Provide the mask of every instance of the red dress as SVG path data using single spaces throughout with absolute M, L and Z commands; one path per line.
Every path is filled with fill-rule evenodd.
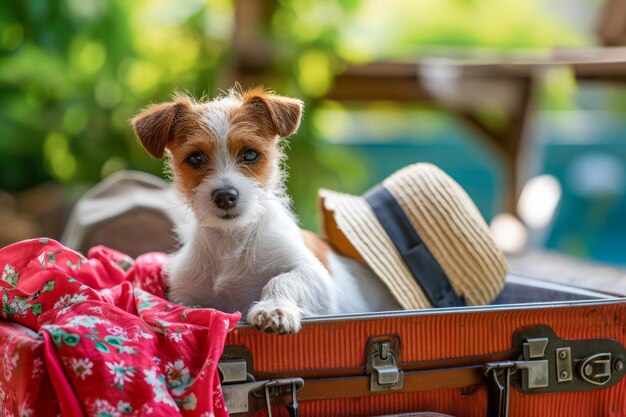
M 2 303 L 2 320 L 0 324 L 0 416 L 95 416 L 99 417 L 154 416 L 227 416 L 216 366 L 222 352 L 226 335 L 240 319 L 240 313 L 228 314 L 211 309 L 187 308 L 165 301 L 162 268 L 167 255 L 160 253 L 145 254 L 134 260 L 124 254 L 105 247 L 94 247 L 86 258 L 51 239 L 32 239 L 0 249 L 0 288 Z

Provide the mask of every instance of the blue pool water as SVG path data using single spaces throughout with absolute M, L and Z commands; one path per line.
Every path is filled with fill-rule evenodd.
M 616 264 L 626 265 L 626 193 L 625 189 L 626 163 L 626 122 L 602 112 L 559 112 L 539 114 L 533 130 L 534 148 L 530 155 L 533 162 L 532 175 L 549 174 L 555 176 L 561 185 L 563 193 L 553 221 L 542 244 L 546 248 L 556 250 L 578 257 Z M 368 138 L 358 131 L 358 139 L 343 141 L 341 145 L 349 147 L 360 154 L 369 168 L 372 183 L 377 183 L 399 168 L 418 161 L 430 162 L 439 165 L 464 187 L 488 221 L 500 211 L 503 180 L 500 163 L 492 152 L 460 123 L 451 118 L 446 118 L 446 122 L 437 129 L 426 132 L 412 132 L 383 141 Z

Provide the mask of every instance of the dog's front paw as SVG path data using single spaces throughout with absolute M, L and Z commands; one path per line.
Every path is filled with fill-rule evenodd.
M 286 334 L 297 333 L 301 327 L 301 314 L 298 308 L 293 302 L 286 300 L 262 300 L 251 307 L 247 314 L 247 322 L 259 329 L 266 332 L 281 334 Z

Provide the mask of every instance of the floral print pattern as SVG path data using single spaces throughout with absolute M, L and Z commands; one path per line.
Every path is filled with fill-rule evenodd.
M 82 302 L 87 300 L 87 295 L 80 293 L 82 294 L 66 294 L 61 297 L 57 300 L 53 306 L 53 309 L 59 308 L 60 309 L 57 313 L 57 315 L 61 315 L 67 313 L 72 305 Z
M 91 415 L 98 417 L 121 417 L 122 415 L 118 408 L 106 400 L 102 399 L 99 399 L 94 402 Z
M 171 363 L 166 364 L 165 369 L 167 381 L 167 386 L 171 389 L 173 393 L 179 395 L 188 389 L 193 381 L 188 368 L 185 364 L 183 360 L 179 359 Z
M 113 382 L 118 388 L 123 390 L 125 382 L 131 382 L 134 376 L 137 371 L 135 367 L 129 366 L 124 366 L 125 364 L 123 360 L 119 362 L 104 362 L 109 369 L 109 373 L 115 378 Z
M 0 416 L 28 416 L 32 417 L 52 415 L 45 412 L 45 407 L 40 400 L 52 399 L 53 388 L 48 384 L 42 384 L 45 379 L 45 367 L 43 361 L 43 340 L 35 333 L 16 324 L 8 325 L 0 322 L 0 342 L 2 346 L 2 352 L 0 356 L 0 410 Z
M 144 370 L 143 373 L 145 377 L 144 379 L 146 383 L 150 385 L 153 391 L 155 401 L 163 403 L 169 405 L 174 408 L 178 408 L 177 407 L 171 396 L 167 395 L 167 388 L 165 384 L 165 379 L 162 374 L 158 373 L 158 372 L 155 366 L 149 370 Z
M 94 363 L 88 358 L 70 358 L 69 364 L 75 373 L 77 377 L 83 380 L 88 376 L 93 374 L 92 370 Z
M 2 366 L 4 373 L 6 379 L 11 381 L 13 372 L 17 364 L 19 357 L 19 352 L 10 352 L 9 350 L 5 350 L 3 354 L 2 362 Z
M 0 416 L 60 416 L 59 405 L 48 372 L 59 372 L 53 376 L 69 389 L 62 397 L 73 400 L 65 405 L 70 413 L 85 414 L 90 417 L 190 416 L 197 417 L 222 417 L 228 415 L 220 388 L 217 364 L 226 335 L 240 319 L 240 314 L 227 314 L 209 309 L 203 310 L 184 308 L 164 300 L 165 289 L 162 268 L 167 255 L 155 253 L 143 255 L 135 260 L 123 254 L 104 247 L 93 248 L 86 258 L 50 239 L 25 241 L 0 249 L 0 293 L 1 301 L 0 342 L 3 347 L 0 356 Z M 215 347 L 207 346 L 206 334 L 210 334 Z M 193 349 L 194 344 L 203 349 Z

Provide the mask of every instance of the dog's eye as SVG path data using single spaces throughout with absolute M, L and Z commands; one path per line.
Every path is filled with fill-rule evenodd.
M 202 165 L 207 162 L 207 159 L 205 155 L 201 153 L 197 152 L 198 153 L 194 153 L 187 157 L 187 163 L 194 168 L 198 168 Z
M 242 157 L 245 162 L 253 162 L 257 160 L 259 156 L 258 152 L 252 149 L 247 149 L 243 152 Z

